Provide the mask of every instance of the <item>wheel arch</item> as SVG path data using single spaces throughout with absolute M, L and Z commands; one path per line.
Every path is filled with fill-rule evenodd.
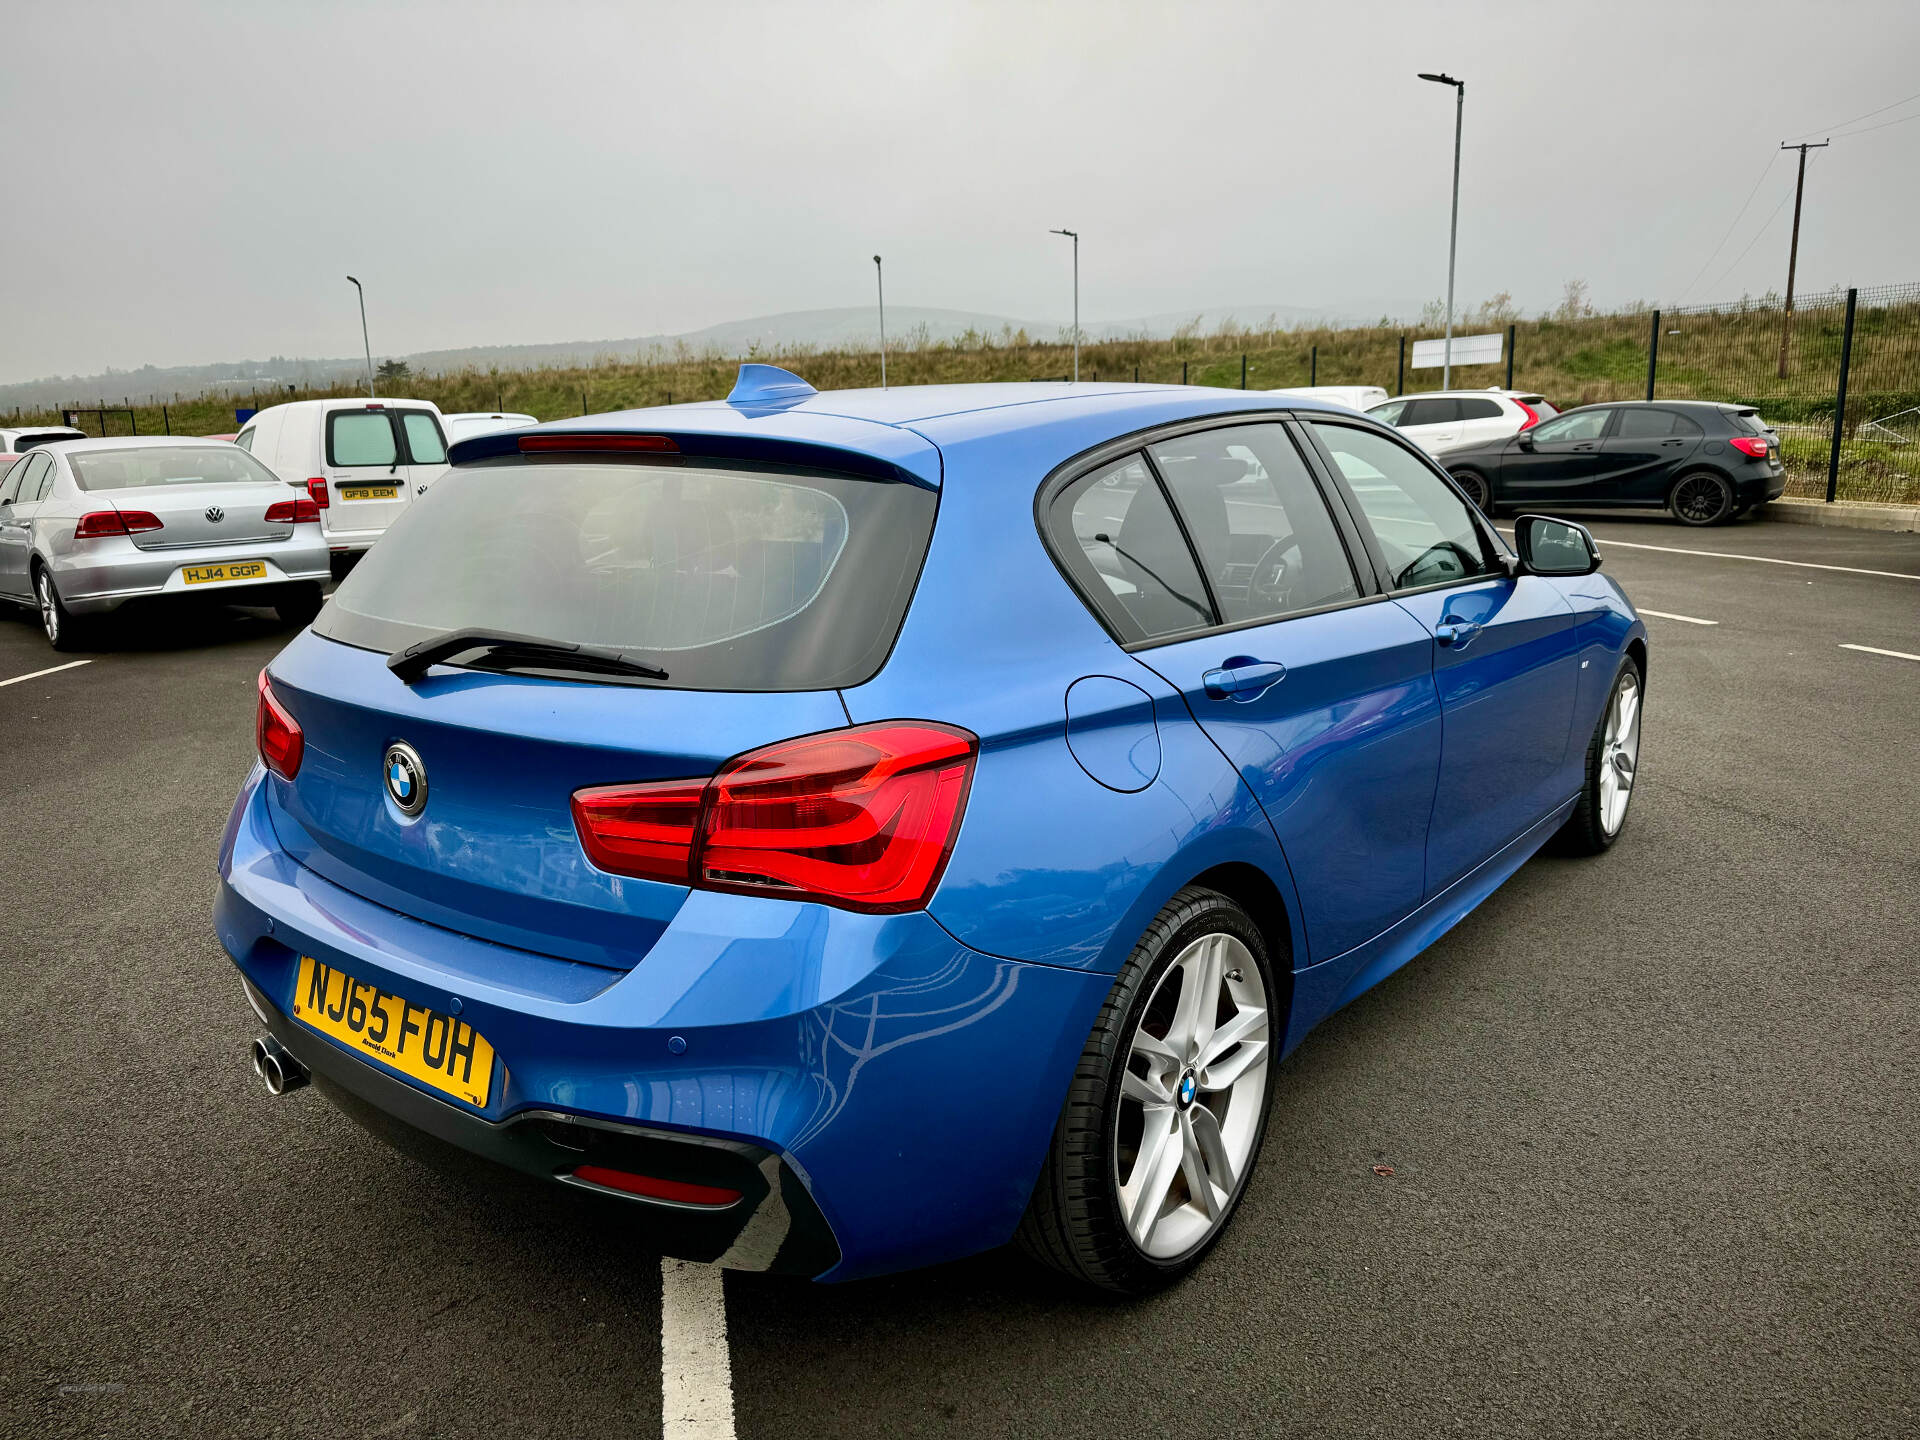
M 1216 865 L 1194 876 L 1187 885 L 1208 888 L 1226 896 L 1248 914 L 1266 942 L 1278 993 L 1274 998 L 1275 1035 L 1284 1036 L 1289 1033 L 1293 1002 L 1294 950 L 1294 917 L 1280 888 L 1260 866 L 1246 861 L 1230 861 Z

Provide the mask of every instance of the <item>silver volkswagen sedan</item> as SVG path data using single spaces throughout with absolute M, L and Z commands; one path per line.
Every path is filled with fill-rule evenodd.
M 147 597 L 207 596 L 226 603 L 271 605 L 286 623 L 306 623 L 320 609 L 330 559 L 313 500 L 288 496 L 288 486 L 252 456 L 233 444 L 188 438 L 144 437 L 63 441 L 39 446 L 8 468 L 0 482 L 0 599 L 38 609 L 48 640 L 58 651 L 76 646 L 89 619 Z

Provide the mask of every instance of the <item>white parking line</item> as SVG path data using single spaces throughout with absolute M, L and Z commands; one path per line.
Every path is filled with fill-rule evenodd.
M 1648 609 L 1642 607 L 1637 609 L 1638 614 L 1677 621 L 1700 626 L 1717 626 L 1720 622 L 1715 620 L 1705 619 Z
M 662 1384 L 664 1440 L 736 1440 L 722 1272 L 721 1268 L 666 1257 L 662 1262 Z
M 1864 645 L 1841 643 L 1840 648 L 1894 658 L 1898 658 L 1910 661 L 1920 662 L 1920 654 L 1914 654 Z
M 0 681 L 0 688 L 38 678 L 92 663 L 90 660 L 83 659 L 14 677 Z
M 1772 557 L 1661 546 L 1597 538 L 1595 542 L 1604 547 L 1610 546 L 1691 556 L 1737 560 L 1868 576 L 1880 578 L 1894 578 L 1920 582 L 1920 574 L 1892 572 L 1854 567 L 1788 560 Z M 1503 529 L 1501 533 L 1511 539 L 1512 531 Z

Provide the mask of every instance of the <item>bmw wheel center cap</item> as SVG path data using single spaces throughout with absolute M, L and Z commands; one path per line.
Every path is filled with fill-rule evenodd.
M 426 768 L 418 752 L 405 742 L 395 742 L 387 748 L 384 758 L 384 778 L 387 791 L 394 804 L 407 816 L 416 816 L 423 810 L 427 800 L 428 788 Z
M 1187 1071 L 1181 1076 L 1177 1093 L 1179 1103 L 1182 1108 L 1192 1106 L 1197 1093 L 1197 1081 L 1195 1075 L 1192 1071 Z

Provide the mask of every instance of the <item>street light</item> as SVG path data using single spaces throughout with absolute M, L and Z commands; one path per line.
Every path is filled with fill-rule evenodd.
M 375 397 L 373 369 L 371 362 L 370 343 L 368 339 L 363 287 L 357 278 L 348 275 L 347 279 L 354 284 L 358 293 L 363 330 L 363 343 L 366 355 L 366 371 L 370 399 Z
M 1051 230 L 1048 232 L 1068 237 L 1073 241 L 1073 379 L 1076 384 L 1079 377 L 1079 352 L 1080 330 L 1078 320 L 1078 232 L 1063 228 Z
M 1422 80 L 1456 87 L 1456 137 L 1453 180 L 1452 215 L 1450 230 L 1448 280 L 1446 315 L 1446 347 L 1443 360 L 1443 389 L 1450 389 L 1451 342 L 1453 335 L 1454 296 L 1461 148 L 1461 134 L 1464 100 L 1464 82 L 1446 74 L 1421 72 L 1418 76 Z
M 872 257 L 876 267 L 876 280 L 879 302 L 880 349 L 882 389 L 887 388 L 886 356 L 886 336 L 884 322 L 884 290 L 882 264 L 882 258 L 878 253 Z

